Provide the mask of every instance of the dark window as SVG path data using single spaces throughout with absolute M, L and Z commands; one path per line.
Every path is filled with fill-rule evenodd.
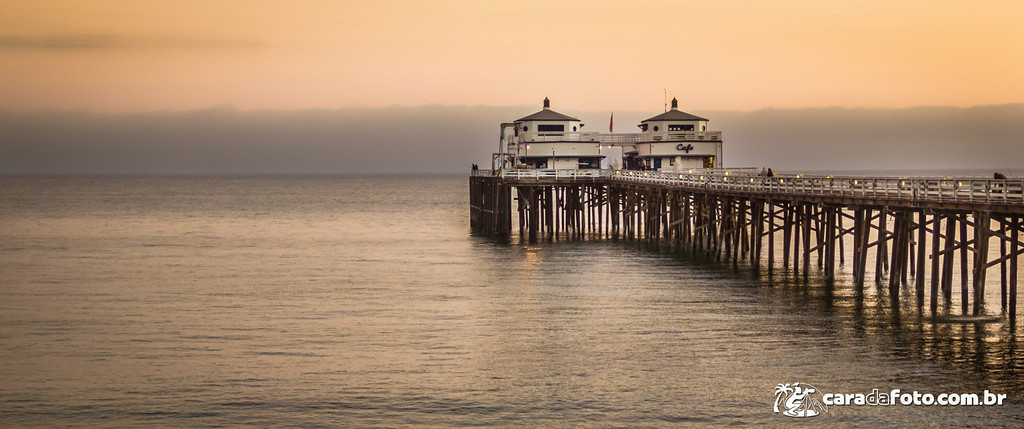
M 669 131 L 694 131 L 694 125 L 680 125 L 676 124 L 678 125 L 669 125 Z
M 538 125 L 538 132 L 564 132 L 564 125 Z
M 656 132 L 660 129 L 659 128 L 658 126 L 654 126 L 653 129 L 654 132 Z

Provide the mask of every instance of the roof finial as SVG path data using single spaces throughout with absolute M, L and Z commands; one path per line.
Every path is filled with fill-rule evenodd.
M 546 109 L 550 109 L 550 102 L 548 98 L 546 96 L 543 102 L 543 108 Z
M 676 98 L 674 96 L 671 102 L 671 106 L 672 110 L 677 110 L 678 108 L 678 103 Z

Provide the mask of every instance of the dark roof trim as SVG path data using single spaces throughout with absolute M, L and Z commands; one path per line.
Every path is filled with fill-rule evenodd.
M 641 123 L 655 121 L 709 121 L 708 119 L 677 110 L 669 110 L 669 111 L 642 121 Z
M 601 159 L 608 157 L 605 155 L 557 155 L 553 156 L 549 154 L 550 155 L 522 155 L 518 158 L 603 158 Z
M 546 109 L 516 120 L 516 122 L 541 121 L 572 121 L 579 122 L 580 120 L 576 118 L 553 111 L 553 110 Z

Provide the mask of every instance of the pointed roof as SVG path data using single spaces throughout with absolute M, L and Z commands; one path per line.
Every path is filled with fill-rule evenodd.
M 554 111 L 550 109 L 550 102 L 548 98 L 544 98 L 543 110 L 519 119 L 515 122 L 538 121 L 574 121 L 579 122 L 579 119 Z
M 641 122 L 658 121 L 708 121 L 708 119 L 677 110 L 671 110 L 664 113 L 644 120 Z
M 671 110 L 659 115 L 647 119 L 640 122 L 659 121 L 710 121 L 707 119 L 684 112 L 678 110 L 678 101 L 673 97 Z

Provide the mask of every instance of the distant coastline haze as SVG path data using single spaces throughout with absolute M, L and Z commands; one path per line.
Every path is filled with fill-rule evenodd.
M 499 125 L 537 110 L 537 106 L 431 106 L 411 107 L 328 109 L 284 111 L 242 111 L 227 106 L 193 111 L 121 114 L 94 113 L 86 111 L 29 113 L 0 111 L 0 173 L 114 174 L 411 173 L 464 172 L 475 162 L 486 169 L 492 153 L 497 151 Z M 840 108 L 762 109 L 748 112 L 689 110 L 709 119 L 716 129 L 723 130 L 726 141 L 724 157 L 727 167 L 769 166 L 778 170 L 887 170 L 1019 168 L 1024 157 L 1024 104 L 970 107 L 924 107 L 900 109 L 852 109 Z M 583 120 L 585 130 L 601 131 L 610 118 L 607 112 L 580 111 L 570 108 L 561 110 Z M 616 131 L 633 132 L 638 122 L 653 112 L 616 112 Z

